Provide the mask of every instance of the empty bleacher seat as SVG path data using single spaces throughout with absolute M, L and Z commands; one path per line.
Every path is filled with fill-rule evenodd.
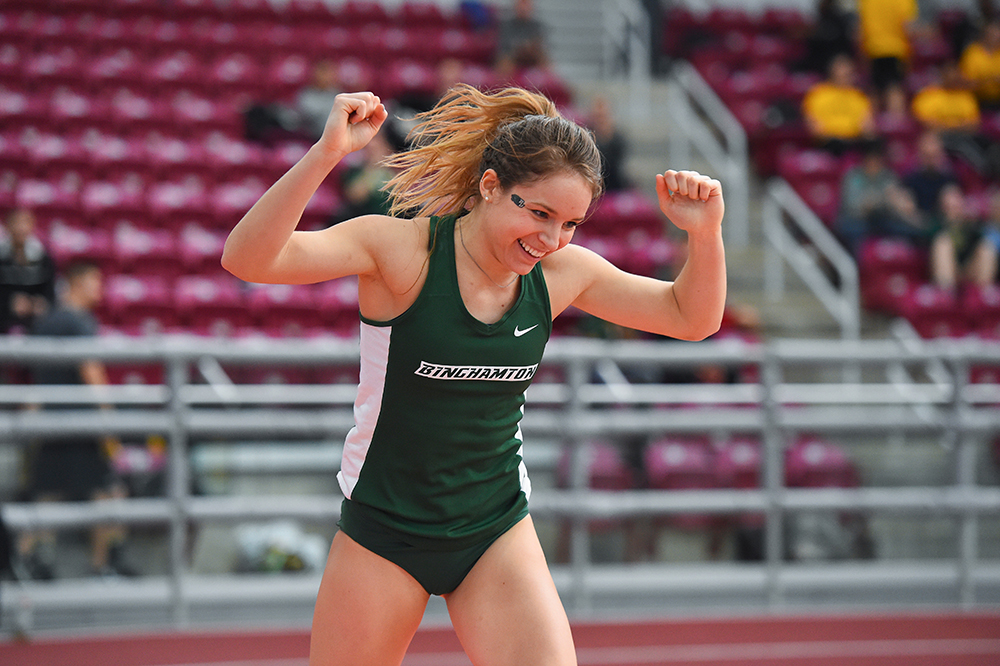
M 961 305 L 954 292 L 925 282 L 912 287 L 903 297 L 899 313 L 906 318 L 920 335 L 925 338 L 942 337 L 961 337 L 968 332 L 966 320 L 961 310 Z
M 1000 333 L 1000 285 L 994 284 L 983 286 L 969 284 L 964 286 L 960 298 L 959 310 L 963 313 L 966 320 L 967 330 L 987 339 L 995 339 Z
M 117 223 L 113 233 L 113 256 L 118 270 L 135 275 L 155 275 L 173 279 L 181 274 L 182 266 L 178 256 L 176 236 L 171 230 L 138 226 L 130 220 L 124 219 Z
M 223 251 L 226 235 L 225 231 L 207 229 L 195 223 L 190 223 L 183 226 L 178 237 L 178 255 L 186 271 L 190 273 L 217 273 L 221 271 L 220 259 Z
M 212 225 L 215 221 L 207 207 L 207 188 L 204 180 L 194 175 L 187 175 L 183 179 L 159 182 L 152 185 L 147 194 L 147 205 L 150 213 L 157 224 L 174 226 L 182 222 L 186 223 L 196 219 Z
M 332 333 L 346 337 L 352 337 L 357 335 L 359 326 L 358 283 L 356 277 L 351 276 L 324 282 L 318 285 L 315 293 L 316 303 L 324 324 Z
M 234 277 L 227 275 L 193 275 L 179 277 L 174 290 L 175 305 L 186 326 L 194 332 L 205 335 L 232 336 L 236 330 L 252 325 L 252 318 L 246 304 L 242 283 Z
M 94 180 L 86 184 L 81 191 L 80 198 L 81 211 L 94 226 L 106 225 L 108 218 L 119 217 L 145 218 L 147 212 L 144 191 L 146 183 L 140 179 L 133 180 L 126 179 L 117 181 Z
M 627 463 L 619 445 L 606 441 L 596 440 L 578 444 L 578 453 L 581 457 L 584 468 L 587 488 L 599 490 L 627 490 L 635 487 L 634 473 Z M 573 457 L 572 447 L 567 446 L 563 450 L 557 465 L 557 485 L 561 488 L 573 488 L 571 464 Z
M 636 229 L 643 229 L 654 235 L 661 235 L 665 221 L 657 205 L 641 192 L 629 190 L 614 192 L 608 192 L 598 201 L 583 227 L 588 235 L 603 235 L 624 237 Z
M 905 297 L 915 285 L 923 281 L 927 273 L 927 259 L 926 252 L 917 248 L 907 240 L 890 238 L 874 238 L 863 241 L 858 256 L 859 271 L 861 279 L 861 295 L 864 306 L 870 310 L 896 314 L 901 314 Z
M 281 285 L 255 285 L 250 289 L 248 297 L 248 306 L 255 319 L 256 326 L 274 336 L 287 337 L 294 334 L 301 335 L 304 331 L 319 328 L 324 324 L 323 316 L 318 307 L 314 285 Z
M 787 448 L 785 454 L 785 482 L 788 487 L 832 487 L 849 488 L 858 486 L 860 481 L 857 468 L 843 449 L 833 443 L 812 435 L 805 435 L 800 437 Z
M 105 322 L 119 327 L 123 330 L 135 333 L 147 333 L 165 332 L 176 328 L 180 322 L 177 316 L 172 288 L 167 279 L 160 275 L 113 274 L 107 275 L 102 306 Z
M 84 259 L 96 262 L 104 266 L 110 265 L 112 257 L 111 238 L 108 230 L 91 228 L 83 225 L 72 225 L 60 219 L 52 222 L 48 230 L 47 245 L 52 256 L 58 266 L 64 266 L 76 259 Z
M 18 182 L 14 198 L 15 205 L 31 209 L 44 216 L 68 216 L 79 217 L 79 191 L 72 182 L 64 183 L 38 179 L 25 179 Z
M 665 437 L 649 444 L 646 448 L 643 459 L 645 471 L 649 487 L 654 489 L 669 490 L 709 489 L 718 487 L 714 452 L 708 441 L 698 437 Z M 668 524 L 683 529 L 699 529 L 708 527 L 716 522 L 714 516 L 707 514 L 680 514 L 670 517 Z

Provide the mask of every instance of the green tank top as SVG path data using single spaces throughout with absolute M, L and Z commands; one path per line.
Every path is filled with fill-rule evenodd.
M 371 519 L 434 547 L 461 548 L 485 538 L 526 508 L 530 485 L 521 455 L 522 439 L 520 428 L 525 393 L 537 369 L 552 328 L 550 302 L 540 263 L 520 281 L 520 292 L 514 305 L 495 324 L 485 324 L 469 314 L 460 295 L 456 270 L 454 236 L 455 216 L 430 218 L 433 243 L 426 280 L 418 297 L 406 312 L 389 321 L 373 321 L 362 317 L 360 339 L 361 369 L 354 426 L 347 436 L 338 481 L 345 496 Z

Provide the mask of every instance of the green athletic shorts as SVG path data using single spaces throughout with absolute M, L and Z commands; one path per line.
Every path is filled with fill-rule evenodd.
M 443 595 L 454 592 L 482 556 L 496 540 L 529 514 L 526 506 L 496 533 L 471 546 L 454 550 L 429 548 L 423 545 L 418 545 L 419 539 L 385 526 L 369 517 L 364 506 L 346 499 L 342 503 L 341 516 L 338 526 L 346 535 L 368 550 L 399 566 L 416 580 L 430 595 Z

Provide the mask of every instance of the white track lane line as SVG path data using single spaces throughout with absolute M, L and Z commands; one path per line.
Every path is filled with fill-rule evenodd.
M 846 659 L 867 657 L 976 656 L 996 655 L 1000 664 L 1000 639 L 910 639 L 906 640 L 878 640 L 783 642 L 694 645 L 647 646 L 594 648 L 577 648 L 579 666 L 638 666 L 642 664 L 665 664 L 687 662 L 737 662 L 743 664 L 779 659 L 839 658 Z M 470 662 L 464 654 L 453 652 L 441 653 L 417 653 L 406 656 L 402 666 L 470 666 Z

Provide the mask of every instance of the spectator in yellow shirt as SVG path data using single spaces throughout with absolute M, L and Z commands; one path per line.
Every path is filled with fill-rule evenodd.
M 911 51 L 911 37 L 916 27 L 918 12 L 916 0 L 857 0 L 861 51 L 869 60 L 872 85 L 876 92 L 880 102 L 889 88 L 903 85 Z
M 849 148 L 858 147 L 874 138 L 874 123 L 872 105 L 866 94 L 855 86 L 855 66 L 851 57 L 841 53 L 831 61 L 829 76 L 827 80 L 816 84 L 806 92 L 802 105 L 803 116 L 810 133 L 819 144 L 833 152 L 840 153 Z
M 964 49 L 960 62 L 960 70 L 965 79 L 970 82 L 981 108 L 1000 109 L 1000 22 L 989 22 L 984 28 L 981 39 L 971 43 Z

